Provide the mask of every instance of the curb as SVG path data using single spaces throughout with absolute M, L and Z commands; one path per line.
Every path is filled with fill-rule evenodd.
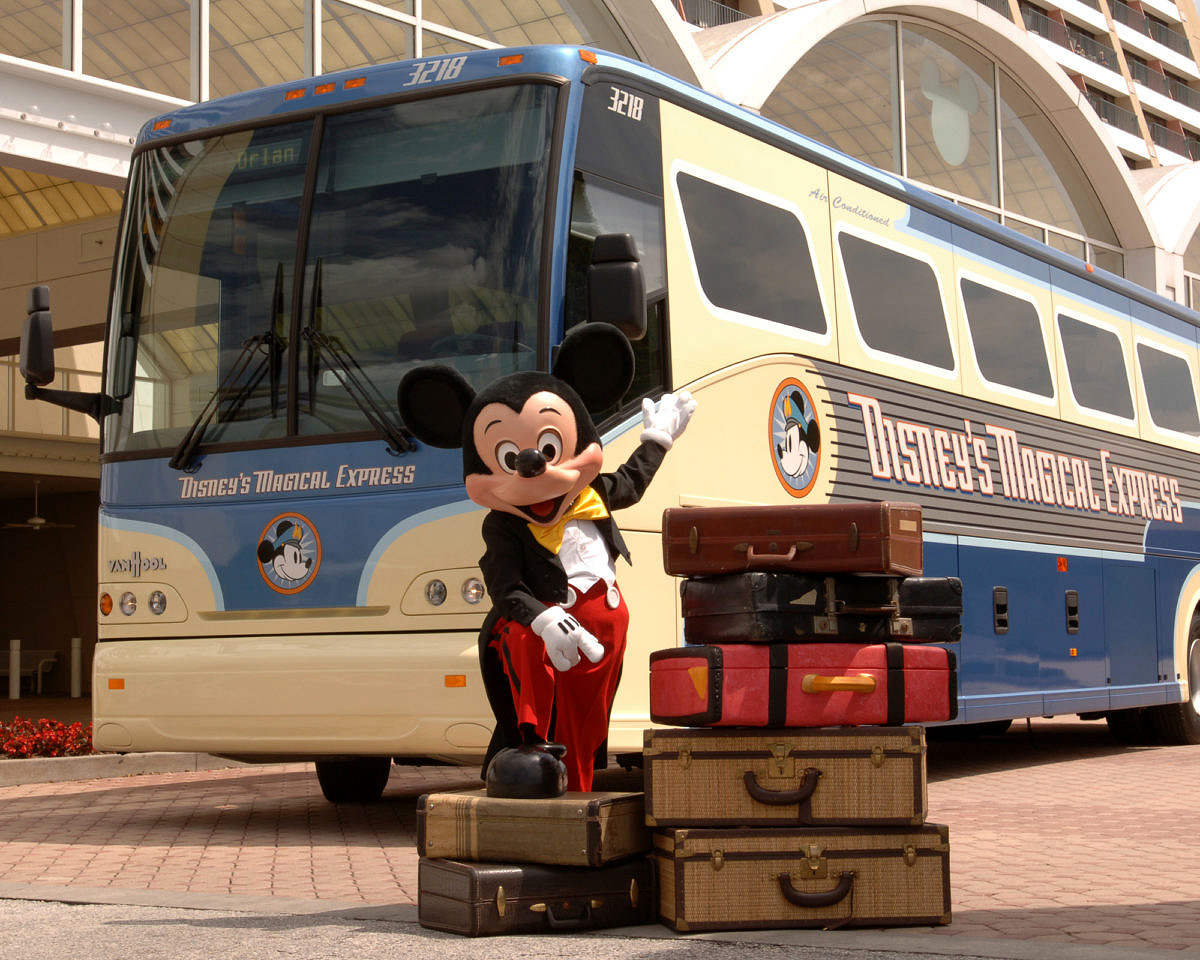
M 246 766 L 244 763 L 201 753 L 150 752 L 123 754 L 102 754 L 72 757 L 0 759 L 0 788 L 26 784 L 62 782 L 154 774 L 198 771 Z

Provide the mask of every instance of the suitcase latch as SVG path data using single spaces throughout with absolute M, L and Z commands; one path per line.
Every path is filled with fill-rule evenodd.
M 822 879 L 828 876 L 828 861 L 823 856 L 824 848 L 817 844 L 811 844 L 807 848 L 804 858 L 800 864 L 800 871 L 805 878 L 812 879 Z
M 911 844 L 907 844 L 904 849 L 904 861 L 907 866 L 911 867 L 917 862 L 917 852 L 915 846 Z
M 881 745 L 875 745 L 871 749 L 870 760 L 872 767 L 879 768 L 884 765 L 886 759 L 884 747 Z
M 501 884 L 497 889 L 495 901 L 498 914 L 502 919 L 506 914 L 506 896 L 504 888 Z
M 769 744 L 772 756 L 768 763 L 770 776 L 781 778 L 790 778 L 794 776 L 795 768 L 794 758 L 789 756 L 789 745 L 785 743 Z
M 714 871 L 718 871 L 722 869 L 724 865 L 724 859 L 723 850 L 717 849 L 712 851 L 710 856 L 712 868 Z
M 685 769 L 690 766 L 692 758 L 691 748 L 686 747 L 681 747 L 678 751 L 678 761 L 680 766 Z
M 629 895 L 630 906 L 636 908 L 639 895 L 639 886 L 636 878 L 632 878 L 630 882 Z

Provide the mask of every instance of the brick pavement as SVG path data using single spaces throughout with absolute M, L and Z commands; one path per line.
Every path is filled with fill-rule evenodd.
M 984 939 L 1200 951 L 1200 834 L 1192 798 L 1200 779 L 1200 747 L 1131 748 L 1114 745 L 1102 724 L 1039 722 L 978 743 L 931 743 L 929 759 L 930 820 L 950 825 L 953 923 L 942 928 L 895 928 L 889 932 L 898 950 L 908 937 Z M 472 769 L 395 767 L 381 804 L 332 806 L 322 799 L 310 764 L 297 763 L 0 788 L 0 883 L 50 891 L 63 888 L 277 898 L 379 905 L 416 903 L 415 800 L 430 790 L 473 788 L 479 784 Z M 637 789 L 637 776 L 612 770 L 604 787 Z

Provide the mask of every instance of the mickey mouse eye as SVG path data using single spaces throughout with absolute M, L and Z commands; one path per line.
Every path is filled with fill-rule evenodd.
M 538 449 L 548 464 L 556 462 L 562 454 L 563 442 L 557 431 L 547 429 L 538 436 Z
M 495 458 L 501 469 L 510 474 L 515 474 L 517 458 L 521 449 L 514 442 L 506 440 L 499 443 L 495 449 Z

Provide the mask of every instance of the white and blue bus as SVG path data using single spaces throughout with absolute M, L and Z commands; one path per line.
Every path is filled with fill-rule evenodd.
M 396 384 L 410 367 L 433 360 L 455 366 L 477 387 L 512 370 L 545 368 L 571 326 L 609 318 L 589 282 L 595 248 L 626 250 L 644 284 L 645 332 L 635 342 L 637 380 L 600 425 L 609 462 L 621 463 L 637 441 L 641 397 L 690 389 L 699 411 L 642 502 L 619 517 L 636 566 L 621 577 L 633 617 L 629 646 L 610 731 L 610 750 L 636 752 L 648 722 L 647 653 L 682 642 L 677 582 L 662 571 L 660 525 L 664 507 L 907 499 L 923 507 L 925 573 L 960 577 L 965 586 L 958 723 L 1002 725 L 1014 718 L 1064 714 L 1106 719 L 1118 734 L 1200 742 L 1200 446 L 1198 317 L 1166 299 L 983 219 L 938 197 L 640 64 L 596 50 L 542 46 L 391 63 L 188 106 L 147 123 L 134 148 L 112 288 L 102 392 L 86 396 L 50 391 L 48 313 L 35 312 L 22 350 L 30 395 L 91 409 L 102 423 L 98 644 L 94 662 L 95 745 L 104 751 L 188 750 L 243 758 L 311 758 L 331 799 L 378 797 L 392 760 L 478 761 L 493 723 L 479 677 L 476 636 L 488 604 L 478 571 L 481 511 L 464 496 L 459 453 L 418 446 L 397 417 Z

